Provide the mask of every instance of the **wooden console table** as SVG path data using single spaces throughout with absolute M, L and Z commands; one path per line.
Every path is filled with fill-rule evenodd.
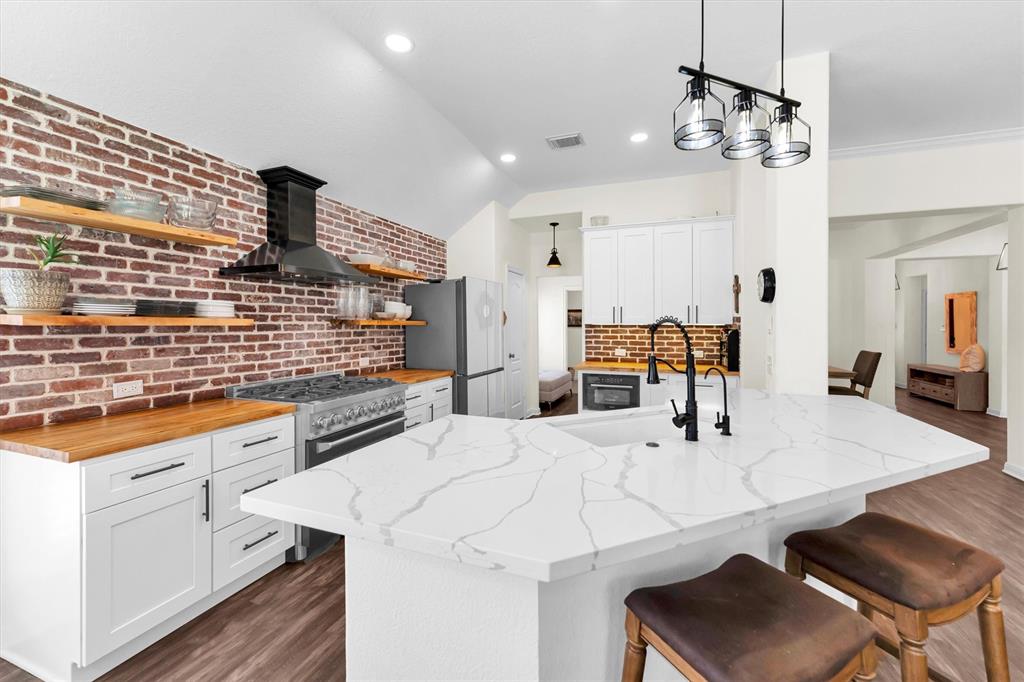
M 988 404 L 988 372 L 965 372 L 953 367 L 930 364 L 907 364 L 907 387 L 910 394 L 929 398 L 950 404 L 957 410 L 970 411 L 986 411 Z

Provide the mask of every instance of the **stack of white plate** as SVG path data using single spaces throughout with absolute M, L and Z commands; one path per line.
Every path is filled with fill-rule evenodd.
M 135 314 L 136 308 L 134 301 L 123 299 L 107 299 L 81 298 L 74 301 L 72 308 L 72 314 L 89 315 L 131 315 Z
M 196 304 L 196 311 L 195 313 L 197 317 L 216 318 L 229 318 L 235 316 L 234 303 L 226 301 L 198 301 Z

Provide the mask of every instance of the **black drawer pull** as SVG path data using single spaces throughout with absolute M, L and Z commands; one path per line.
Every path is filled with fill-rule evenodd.
M 444 387 L 435 389 L 435 392 L 443 392 L 448 390 L 448 387 L 446 386 Z
M 410 428 L 415 427 L 421 424 L 423 422 L 421 421 L 417 421 L 413 423 L 407 425 L 407 428 Z
M 261 444 L 272 441 L 277 439 L 278 437 L 277 435 L 273 435 L 256 441 L 243 443 L 243 448 L 245 448 Z
M 173 463 L 167 466 L 146 472 L 131 475 L 130 480 L 134 480 L 170 470 L 184 466 L 185 466 L 185 462 L 179 462 L 177 463 Z
M 241 494 L 245 494 L 253 491 L 268 485 L 277 481 L 279 479 L 275 478 L 274 479 L 270 479 L 263 483 L 255 486 L 251 488 L 243 489 Z
M 210 521 L 210 482 L 208 478 L 203 484 L 205 503 L 203 515 L 205 521 L 208 522 Z
M 411 396 L 407 396 L 406 400 L 409 401 L 416 400 L 422 397 L 422 394 L 416 394 L 418 395 Z
M 263 542 L 277 534 L 279 531 L 275 530 L 268 533 L 261 538 L 250 543 L 244 544 L 242 549 L 245 551 Z

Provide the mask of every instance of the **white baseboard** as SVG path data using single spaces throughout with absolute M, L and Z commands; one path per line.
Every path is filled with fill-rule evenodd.
M 986 413 L 992 416 L 1005 419 L 1007 418 L 1007 414 L 993 408 L 987 408 Z
M 1024 467 L 1009 463 L 1004 464 L 1003 473 L 1020 480 L 1024 482 Z

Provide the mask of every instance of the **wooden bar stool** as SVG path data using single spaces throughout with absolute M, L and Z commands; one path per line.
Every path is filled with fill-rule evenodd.
M 790 574 L 802 578 L 809 574 L 858 600 L 860 612 L 870 618 L 879 630 L 878 646 L 900 659 L 903 681 L 923 682 L 929 678 L 944 680 L 948 678 L 929 668 L 924 648 L 930 626 L 955 621 L 976 609 L 979 619 L 987 678 L 991 682 L 1008 682 L 1010 678 L 1002 612 L 1000 608 L 1002 561 L 975 547 L 922 527 L 876 513 L 864 513 L 838 527 L 794 533 L 784 541 L 787 548 L 786 568 Z
M 847 607 L 749 555 L 735 555 L 715 570 L 693 579 L 662 586 L 636 589 L 626 599 L 626 643 L 622 682 L 642 681 L 648 644 L 652 646 L 691 682 L 813 682 L 875 679 L 876 662 L 875 629 L 869 621 Z

